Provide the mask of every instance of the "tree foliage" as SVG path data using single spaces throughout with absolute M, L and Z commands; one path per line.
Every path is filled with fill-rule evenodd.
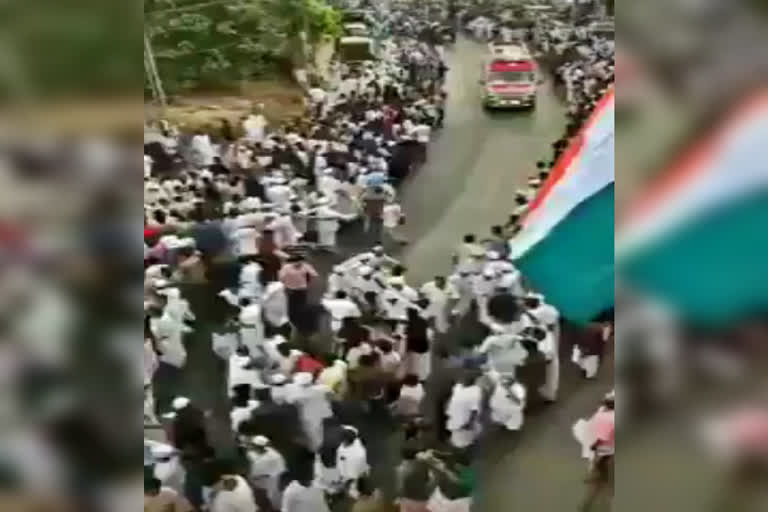
M 167 91 L 171 93 L 189 89 L 230 87 L 241 81 L 270 74 L 290 71 L 292 65 L 300 65 L 308 52 L 325 36 L 337 37 L 341 32 L 341 14 L 321 0 L 148 0 L 145 4 L 145 27 L 153 45 L 159 74 Z

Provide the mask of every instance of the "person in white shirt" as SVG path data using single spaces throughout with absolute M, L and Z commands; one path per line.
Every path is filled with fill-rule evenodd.
M 234 351 L 227 361 L 227 392 L 230 397 L 234 397 L 236 390 L 240 386 L 245 385 L 255 387 L 262 384 L 261 375 L 257 369 L 252 366 L 252 360 L 247 348 L 241 346 Z
M 447 420 L 446 429 L 451 432 L 451 444 L 456 448 L 463 449 L 472 446 L 480 432 L 480 424 L 479 419 L 482 402 L 482 390 L 477 381 L 477 375 L 469 374 L 460 382 L 453 387 L 452 394 L 446 408 Z
M 259 104 L 254 113 L 250 115 L 244 120 L 243 125 L 247 140 L 252 143 L 258 143 L 264 140 L 267 124 L 268 124 L 266 118 L 263 113 L 264 108 L 264 104 Z
M 328 250 L 333 250 L 336 246 L 336 235 L 340 226 L 339 221 L 344 220 L 353 220 L 357 215 L 345 215 L 337 211 L 330 206 L 330 200 L 323 198 L 318 202 L 318 206 L 313 212 L 316 219 L 319 245 Z
M 492 268 L 485 268 L 480 276 L 476 276 L 474 283 L 474 292 L 478 307 L 478 320 L 488 326 L 492 320 L 489 314 L 488 307 L 489 302 L 495 293 L 497 280 L 497 276 Z
M 398 399 L 396 403 L 395 409 L 400 416 L 407 418 L 413 418 L 422 414 L 422 403 L 425 396 L 425 390 L 417 375 L 409 374 L 403 380 Z
M 524 410 L 526 405 L 527 393 L 524 386 L 513 378 L 507 377 L 502 377 L 492 372 L 491 378 L 495 383 L 489 403 L 491 414 L 491 420 L 496 423 L 511 431 L 516 431 L 523 427 L 524 416 Z
M 200 168 L 204 168 L 213 165 L 216 154 L 211 142 L 209 135 L 202 132 L 203 131 L 199 131 L 192 137 L 191 146 L 194 156 L 195 164 Z
M 239 316 L 241 341 L 243 345 L 247 347 L 252 356 L 256 356 L 262 352 L 262 344 L 264 340 L 264 327 L 262 317 L 262 308 L 260 304 L 249 298 L 240 298 L 241 310 Z
M 259 401 L 251 399 L 252 388 L 250 384 L 245 383 L 236 385 L 232 389 L 234 396 L 232 401 L 233 405 L 230 415 L 232 432 L 236 435 L 239 433 L 239 429 L 242 423 L 250 418 L 253 411 L 260 405 Z
M 370 468 L 367 458 L 367 451 L 359 437 L 357 429 L 351 426 L 344 425 L 343 438 L 341 445 L 337 448 L 337 466 L 341 476 L 348 486 L 350 497 L 357 498 L 357 484 L 358 480 L 368 475 Z
M 273 231 L 275 244 L 281 249 L 286 247 L 290 247 L 296 245 L 299 239 L 300 233 L 294 225 L 292 218 L 288 210 L 277 210 L 274 219 L 266 228 Z
M 335 173 L 333 169 L 329 168 L 323 170 L 321 175 L 317 181 L 317 190 L 325 196 L 329 198 L 335 198 L 337 192 L 341 186 L 341 181 L 335 177 Z
M 288 210 L 290 207 L 290 202 L 293 195 L 293 191 L 284 178 L 276 178 L 265 188 L 265 194 L 269 202 L 272 203 L 274 208 L 278 210 Z
M 401 205 L 393 198 L 389 198 L 383 207 L 382 214 L 382 222 L 385 235 L 384 241 L 390 241 L 394 245 L 401 245 L 406 243 L 405 239 L 398 233 L 400 227 L 405 221 L 405 217 Z
M 382 305 L 387 319 L 405 323 L 408 319 L 408 309 L 412 308 L 421 309 L 415 304 L 418 300 L 418 293 L 410 287 L 406 286 L 403 277 L 391 277 L 388 282 L 389 288 L 385 289 L 382 294 Z
M 377 350 L 379 354 L 379 366 L 381 370 L 391 377 L 393 381 L 397 379 L 402 369 L 402 359 L 399 353 L 395 350 L 392 342 L 388 340 L 382 340 L 377 343 Z
M 284 457 L 274 448 L 270 444 L 269 439 L 263 436 L 256 436 L 250 440 L 249 447 L 246 452 L 246 456 L 249 462 L 249 478 L 252 484 L 256 487 L 264 490 L 270 502 L 275 509 L 280 506 L 281 499 L 280 492 L 280 477 L 286 472 L 287 468 Z
M 354 301 L 350 299 L 345 291 L 340 290 L 335 292 L 333 298 L 327 298 L 322 300 L 322 305 L 330 314 L 332 318 L 331 325 L 334 334 L 338 333 L 345 318 L 358 318 L 362 316 L 360 309 Z
M 325 496 L 323 488 L 317 486 L 312 482 L 312 478 L 307 475 L 292 481 L 284 490 L 281 505 L 280 512 L 330 512 Z
M 294 381 L 297 386 L 297 391 L 294 396 L 290 397 L 289 401 L 297 405 L 301 425 L 308 442 L 309 449 L 316 452 L 322 444 L 324 431 L 323 426 L 324 420 L 333 415 L 329 399 L 332 390 L 324 385 L 313 383 L 314 379 L 311 373 L 299 373 L 294 375 Z
M 239 281 L 240 287 L 238 293 L 239 297 L 244 298 L 257 299 L 263 294 L 263 285 L 261 284 L 260 277 L 263 269 L 254 256 L 249 256 L 244 258 L 245 264 L 240 270 Z
M 433 281 L 427 282 L 421 287 L 420 292 L 429 302 L 425 312 L 426 318 L 432 321 L 433 326 L 438 333 L 444 333 L 448 331 L 450 327 L 450 311 L 449 304 L 456 296 L 456 292 L 448 282 L 444 276 L 436 276 Z
M 262 297 L 261 301 L 264 318 L 267 323 L 267 327 L 270 335 L 279 332 L 284 332 L 289 322 L 288 311 L 288 301 L 285 287 L 281 281 L 272 281 L 267 284 Z
M 528 328 L 528 335 L 531 340 L 537 342 L 538 350 L 546 357 L 547 363 L 544 384 L 540 387 L 539 392 L 547 401 L 552 402 L 556 400 L 559 387 L 560 368 L 558 352 L 553 333 L 542 327 L 537 326 Z
M 187 356 L 187 352 L 183 342 L 183 330 L 170 314 L 157 307 L 151 307 L 148 312 L 150 317 L 150 329 L 156 341 L 156 345 L 160 353 L 159 360 L 162 363 L 168 364 L 177 368 L 182 368 L 185 364 Z
M 236 475 L 224 475 L 215 486 L 213 498 L 210 509 L 211 512 L 258 512 L 258 507 L 255 501 L 253 492 L 247 481 L 242 476 Z
M 525 363 L 528 354 L 521 343 L 521 338 L 519 335 L 501 332 L 497 331 L 486 337 L 481 345 L 477 350 L 478 353 L 486 355 L 488 359 L 488 367 L 503 376 L 514 377 L 518 367 Z

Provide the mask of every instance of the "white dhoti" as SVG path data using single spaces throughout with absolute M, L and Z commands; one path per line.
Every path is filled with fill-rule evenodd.
M 560 368 L 559 367 L 559 359 L 556 355 L 547 365 L 545 373 L 545 382 L 539 389 L 541 395 L 546 399 L 552 401 L 556 400 L 559 387 Z
M 247 327 L 243 326 L 240 330 L 240 337 L 242 344 L 248 348 L 250 354 L 255 357 L 259 356 L 262 352 L 261 346 L 263 339 L 263 327 L 257 326 L 249 326 Z
M 468 497 L 455 499 L 450 499 L 445 496 L 438 486 L 435 490 L 427 503 L 427 507 L 430 512 L 470 512 L 472 504 L 472 498 Z
M 462 449 L 472 445 L 480 434 L 480 427 L 475 421 L 470 428 L 464 429 L 450 430 L 451 434 L 451 443 L 454 447 Z

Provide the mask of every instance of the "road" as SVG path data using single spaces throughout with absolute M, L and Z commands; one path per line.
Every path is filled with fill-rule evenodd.
M 445 126 L 431 146 L 428 163 L 404 184 L 402 200 L 408 220 L 405 232 L 410 242 L 400 255 L 408 268 L 408 282 L 421 283 L 438 273 L 447 274 L 450 268 L 450 255 L 463 234 L 472 232 L 484 236 L 493 224 L 503 223 L 511 212 L 513 193 L 534 169 L 537 160 L 550 158 L 552 143 L 559 137 L 564 126 L 564 110 L 548 82 L 542 88 L 535 111 L 488 114 L 480 107 L 480 64 L 485 46 L 460 39 L 454 48 L 448 51 L 449 70 L 447 81 L 449 97 Z M 563 364 L 562 400 L 530 416 L 520 436 L 493 436 L 482 446 L 481 481 L 478 512 L 514 512 L 521 511 L 562 512 L 574 509 L 583 490 L 584 465 L 569 430 L 574 421 L 593 412 L 602 395 L 612 388 L 612 364 L 607 364 L 598 381 L 587 383 L 580 378 L 572 365 Z M 174 372 L 166 368 L 156 376 L 156 391 L 159 410 L 166 411 L 171 398 L 182 391 L 201 407 L 212 411 L 212 434 L 217 447 L 227 447 L 231 440 L 224 389 L 223 364 L 211 354 L 209 327 L 202 321 L 188 341 L 189 359 L 183 372 Z M 374 479 L 387 490 L 391 489 L 394 466 L 399 454 L 397 435 L 393 435 L 393 426 L 372 421 L 361 429 L 374 467 Z M 357 248 L 361 244 L 353 236 L 343 243 L 347 248 Z M 192 296 L 193 309 L 204 311 L 204 301 L 197 306 Z M 319 262 L 319 266 L 327 268 L 329 262 Z
M 480 237 L 489 234 L 490 226 L 505 222 L 511 211 L 514 191 L 525 183 L 527 176 L 534 171 L 536 161 L 551 158 L 551 146 L 564 129 L 564 108 L 548 81 L 539 94 L 537 108 L 532 113 L 516 112 L 487 114 L 480 106 L 480 63 L 485 47 L 461 38 L 448 54 L 449 72 L 447 82 L 449 98 L 445 127 L 431 147 L 428 164 L 406 184 L 403 194 L 404 209 L 408 217 L 407 236 L 412 242 L 402 254 L 412 283 L 424 282 L 436 274 L 449 272 L 451 254 L 465 233 L 475 233 Z M 482 486 L 478 512 L 515 512 L 522 511 L 563 512 L 575 509 L 583 491 L 584 464 L 570 432 L 572 425 L 578 418 L 592 414 L 603 395 L 612 388 L 613 373 L 609 362 L 597 381 L 587 383 L 578 376 L 573 365 L 564 364 L 560 402 L 529 417 L 520 437 L 498 436 L 484 445 Z

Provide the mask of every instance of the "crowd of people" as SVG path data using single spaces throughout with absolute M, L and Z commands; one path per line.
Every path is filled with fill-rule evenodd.
M 242 137 L 226 122 L 215 137 L 202 131 L 186 138 L 164 123 L 145 152 L 145 329 L 144 358 L 145 422 L 167 424 L 168 443 L 145 443 L 146 510 L 176 510 L 318 512 L 333 510 L 383 511 L 396 504 L 401 511 L 469 511 L 474 490 L 473 448 L 484 431 L 520 431 L 529 401 L 556 401 L 559 389 L 561 322 L 558 311 L 530 287 L 506 255 L 528 204 L 548 177 L 568 141 L 592 109 L 603 82 L 570 96 L 570 123 L 562 139 L 554 144 L 551 159 L 539 161 L 525 188 L 514 193 L 515 206 L 506 224 L 492 227 L 488 236 L 466 234 L 453 255 L 453 273 L 424 283 L 411 283 L 407 268 L 391 254 L 404 242 L 398 229 L 406 217 L 398 201 L 398 183 L 426 161 L 431 134 L 442 127 L 446 97 L 442 87 L 447 67 L 432 43 L 401 35 L 384 43 L 381 60 L 354 67 L 340 65 L 337 82 L 324 88 L 314 84 L 307 92 L 306 115 L 287 126 L 271 127 L 260 108 L 243 120 Z M 211 356 L 225 363 L 233 456 L 217 453 L 207 429 L 208 413 L 180 393 L 161 414 L 154 401 L 153 378 L 160 364 L 183 370 L 188 356 L 184 339 L 203 321 L 212 322 Z M 374 484 L 363 426 L 355 421 L 363 417 L 392 425 L 401 436 L 402 454 L 393 497 Z M 596 376 L 611 324 L 598 324 L 576 339 L 573 360 L 589 379 Z M 345 259 L 337 232 L 359 223 L 369 249 Z M 445 392 L 427 397 L 436 364 L 455 373 Z M 477 333 L 456 345 L 446 341 L 469 318 Z M 211 294 L 209 311 L 195 311 L 191 294 Z M 610 454 L 611 437 L 594 440 L 601 455 Z M 337 263 L 326 273 L 318 267 L 329 257 Z M 527 376 L 532 366 L 539 370 L 535 386 Z M 445 18 L 428 21 L 425 26 L 451 22 Z

